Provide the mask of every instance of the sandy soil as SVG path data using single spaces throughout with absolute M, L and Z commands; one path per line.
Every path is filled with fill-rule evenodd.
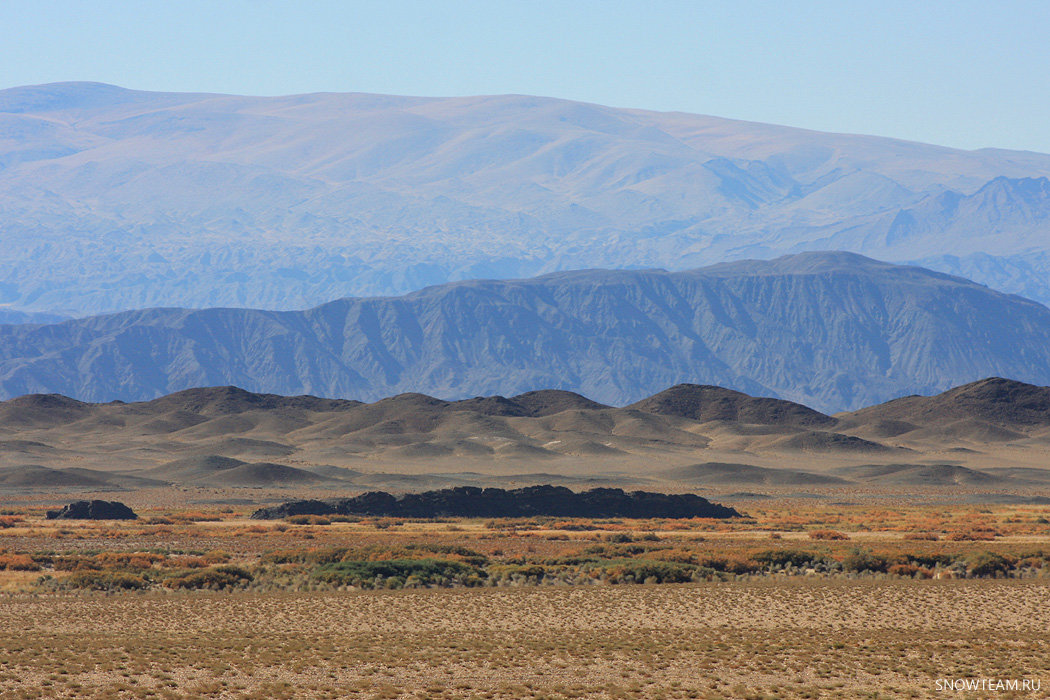
M 1028 581 L 828 581 L 780 580 L 686 585 L 271 594 L 198 594 L 9 598 L 0 607 L 0 691 L 3 697 L 666 697 L 943 697 L 934 685 L 938 677 L 1030 678 L 1050 686 L 1050 647 L 1047 636 L 1050 584 Z

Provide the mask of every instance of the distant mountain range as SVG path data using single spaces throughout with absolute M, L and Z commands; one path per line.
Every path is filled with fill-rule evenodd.
M 726 260 L 765 258 L 808 250 L 847 250 L 898 262 L 911 261 L 1050 303 L 1050 155 L 989 149 L 965 151 L 875 137 L 832 134 L 679 113 L 658 113 L 515 95 L 454 98 L 420 98 L 357 94 L 317 94 L 270 98 L 141 92 L 93 83 L 64 83 L 0 90 L 0 305 L 12 310 L 81 315 L 161 305 L 300 309 L 349 295 L 401 294 L 431 284 L 478 277 L 511 278 L 585 267 L 688 269 Z
M 55 392 L 87 401 L 145 400 L 190 387 L 234 384 L 252 391 L 372 400 L 402 392 L 424 392 L 448 399 L 550 388 L 579 392 L 601 402 L 624 405 L 676 383 L 717 384 L 754 394 L 787 399 L 824 411 L 852 409 L 913 393 L 930 393 L 986 376 L 1005 376 L 1037 384 L 1050 384 L 1050 309 L 1032 301 L 919 267 L 891 265 L 848 253 L 805 253 L 769 261 L 738 261 L 685 272 L 582 270 L 522 280 L 458 282 L 432 287 L 400 297 L 344 299 L 303 311 L 149 309 L 40 325 L 0 325 L 0 396 Z

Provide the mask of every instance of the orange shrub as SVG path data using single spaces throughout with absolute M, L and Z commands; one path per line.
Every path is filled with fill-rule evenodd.
M 971 530 L 969 531 L 958 531 L 951 534 L 949 539 L 953 541 L 990 541 L 994 540 L 998 533 L 991 530 Z
M 921 570 L 918 566 L 911 564 L 894 564 L 888 568 L 887 572 L 892 575 L 907 577 L 912 577 Z
M 903 537 L 904 540 L 939 541 L 939 537 L 936 533 L 924 532 L 919 533 L 906 533 Z
M 331 525 L 331 520 L 322 516 L 312 515 L 296 515 L 285 518 L 285 522 L 298 525 Z
M 22 554 L 4 553 L 0 555 L 0 570 L 23 571 L 36 571 L 40 570 L 40 565 L 33 560 L 30 556 Z
M 849 538 L 847 534 L 837 531 L 824 529 L 826 530 L 813 530 L 808 533 L 809 538 L 815 540 L 848 540 Z

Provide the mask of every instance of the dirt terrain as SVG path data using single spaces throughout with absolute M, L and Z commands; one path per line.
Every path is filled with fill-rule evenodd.
M 217 503 L 192 509 L 142 507 L 136 521 L 47 520 L 39 503 L 0 518 L 0 697 L 278 697 L 598 697 L 602 698 L 937 697 L 936 679 L 982 677 L 1050 679 L 1046 609 L 1050 599 L 1050 524 L 1045 506 L 833 505 L 807 498 L 754 501 L 742 518 L 666 520 L 522 518 L 429 520 L 300 516 L 278 521 L 249 520 L 250 506 Z
M 629 587 L 486 589 L 341 593 L 158 595 L 113 598 L 9 599 L 0 608 L 0 690 L 8 697 L 469 698 L 683 698 L 944 697 L 935 684 L 937 678 L 1041 678 L 1044 689 L 1050 679 L 1050 657 L 1044 632 L 1050 589 L 1045 582 L 989 581 L 840 582 L 793 580 L 758 584 L 730 583 Z M 968 697 L 1010 697 L 999 692 Z

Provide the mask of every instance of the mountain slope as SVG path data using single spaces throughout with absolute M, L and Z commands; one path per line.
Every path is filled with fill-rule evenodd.
M 595 270 L 558 273 L 527 280 L 455 282 L 395 298 L 345 299 L 297 313 L 239 309 L 153 309 L 69 321 L 52 325 L 0 326 L 0 394 L 10 397 L 28 393 L 60 393 L 91 401 L 148 399 L 189 387 L 236 384 L 249 390 L 370 400 L 404 391 L 423 391 L 448 398 L 517 393 L 543 387 L 578 392 L 605 403 L 624 404 L 676 383 L 717 384 L 753 394 L 781 397 L 827 411 L 854 408 L 914 392 L 928 393 L 980 377 L 1004 375 L 1035 383 L 1050 383 L 1050 310 L 1038 304 L 921 268 L 890 265 L 847 253 L 809 253 L 766 262 L 744 261 L 684 272 Z M 543 410 L 518 406 L 525 413 Z
M 431 98 L 354 94 L 320 94 L 268 97 L 140 92 L 92 83 L 63 83 L 0 90 L 0 208 L 4 213 L 0 252 L 0 302 L 14 309 L 82 315 L 165 304 L 297 309 L 348 295 L 398 294 L 430 284 L 479 277 L 517 277 L 588 266 L 689 268 L 725 260 L 835 247 L 897 261 L 916 260 L 1050 302 L 1050 244 L 1047 239 L 1049 155 L 988 149 L 970 152 L 883 138 L 824 133 L 689 114 L 648 112 L 519 95 Z

